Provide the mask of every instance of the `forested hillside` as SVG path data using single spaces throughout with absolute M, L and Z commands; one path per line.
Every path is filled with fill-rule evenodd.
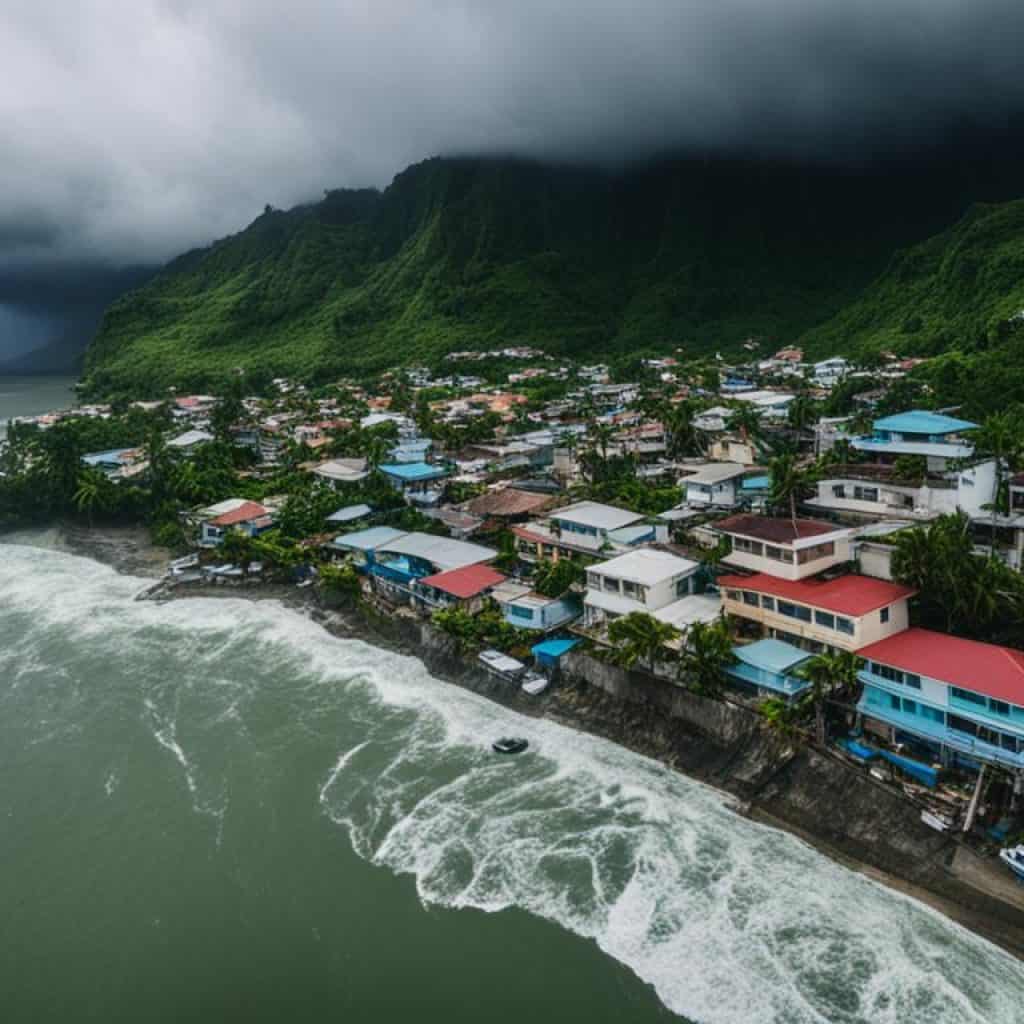
M 616 174 L 511 161 L 435 159 L 410 167 L 384 191 L 330 191 L 321 201 L 287 211 L 267 210 L 243 232 L 174 260 L 146 286 L 121 298 L 109 309 L 85 363 L 94 393 L 151 392 L 171 384 L 201 387 L 244 365 L 255 377 L 285 373 L 317 378 L 439 358 L 449 350 L 519 343 L 537 345 L 556 353 L 592 356 L 683 347 L 686 352 L 734 351 L 747 336 L 763 337 L 768 345 L 793 341 L 831 320 L 885 270 L 894 252 L 949 224 L 959 209 L 957 189 L 927 189 L 911 173 L 880 176 L 855 171 L 717 162 L 663 163 Z M 840 329 L 831 326 L 812 336 L 830 343 Z

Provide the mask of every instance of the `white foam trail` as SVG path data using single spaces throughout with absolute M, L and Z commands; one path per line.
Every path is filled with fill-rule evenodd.
M 274 697 L 276 713 L 329 752 L 337 727 L 357 741 L 337 756 L 325 777 L 311 781 L 324 813 L 347 829 L 355 850 L 376 864 L 413 876 L 423 902 L 492 911 L 519 906 L 592 940 L 652 985 L 669 1008 L 703 1024 L 1019 1024 L 1024 1003 L 1023 965 L 925 906 L 831 862 L 794 837 L 739 818 L 720 794 L 619 747 L 542 720 L 514 718 L 514 730 L 530 739 L 531 751 L 508 761 L 490 755 L 489 740 L 510 730 L 510 711 L 431 678 L 420 663 L 355 641 L 330 638 L 315 623 L 272 603 L 225 599 L 182 601 L 163 606 L 130 600 L 140 584 L 84 560 L 24 549 L 5 549 L 0 557 L 0 608 L 25 621 L 26 651 L 50 630 L 73 636 L 84 647 L 164 658 L 177 647 L 186 652 L 163 677 L 141 681 L 158 742 L 184 771 L 192 798 L 223 785 L 210 760 L 219 743 L 237 741 L 251 702 Z M 199 755 L 186 751 L 197 722 L 218 738 Z M 288 758 L 291 750 L 262 747 L 258 756 Z M 188 720 L 188 740 L 178 735 L 176 722 Z

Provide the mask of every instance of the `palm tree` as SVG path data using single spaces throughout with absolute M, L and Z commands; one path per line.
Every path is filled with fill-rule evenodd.
M 631 668 L 638 662 L 646 665 L 653 674 L 656 661 L 665 654 L 665 646 L 679 635 L 678 630 L 646 613 L 637 611 L 613 620 L 608 628 L 608 637 L 614 648 L 612 656 L 615 662 L 625 668 Z
M 818 475 L 816 466 L 802 467 L 798 465 L 796 456 L 790 453 L 777 456 L 770 461 L 771 490 L 769 500 L 774 507 L 781 508 L 788 505 L 795 539 L 798 535 L 797 520 L 797 503 L 816 480 Z
M 811 689 L 807 699 L 814 709 L 815 717 L 815 733 L 817 742 L 823 746 L 826 740 L 825 701 L 837 690 L 851 695 L 857 685 L 857 673 L 864 662 L 853 653 L 844 651 L 836 654 L 823 653 L 815 656 L 798 669 L 796 674 L 811 683 Z
M 759 444 L 763 439 L 764 433 L 761 415 L 754 406 L 748 403 L 744 403 L 735 407 L 726 422 L 727 429 L 739 432 L 744 441 Z
M 666 452 L 671 459 L 694 454 L 700 449 L 700 433 L 694 425 L 694 412 L 692 404 L 684 401 L 673 405 L 662 406 L 660 417 L 667 436 Z
M 707 695 L 718 695 L 727 683 L 726 669 L 737 661 L 733 648 L 733 642 L 727 619 L 721 617 L 712 623 L 696 622 L 689 627 L 679 656 L 679 677 L 686 680 L 692 690 Z
M 614 437 L 615 431 L 611 425 L 599 422 L 595 422 L 590 425 L 588 436 L 594 446 L 600 454 L 602 459 L 607 459 L 609 442 L 610 443 Z
M 797 431 L 802 433 L 806 428 L 817 421 L 818 415 L 818 406 L 807 394 L 801 394 L 796 396 L 787 408 L 787 423 Z
M 1016 412 L 1008 410 L 988 416 L 973 436 L 976 454 L 990 457 L 994 460 L 995 474 L 995 483 L 992 500 L 988 506 L 991 510 L 991 532 L 990 555 L 994 555 L 996 539 L 997 521 L 1000 511 L 1006 511 L 1006 489 L 1004 471 L 1018 469 L 1024 449 L 1024 425 Z
M 78 478 L 78 486 L 72 497 L 72 501 L 79 513 L 87 513 L 90 527 L 92 526 L 95 509 L 103 509 L 107 507 L 107 496 L 105 492 L 105 488 L 108 482 L 102 473 L 90 468 L 83 471 Z

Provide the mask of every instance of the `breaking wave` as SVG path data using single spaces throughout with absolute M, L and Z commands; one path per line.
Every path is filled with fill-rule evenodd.
M 53 714 L 35 724 L 33 742 L 48 742 L 89 715 L 127 715 L 142 723 L 196 812 L 224 821 L 239 761 L 258 766 L 246 775 L 251 786 L 275 759 L 302 757 L 319 766 L 308 780 L 313 806 L 346 831 L 361 858 L 412 878 L 424 903 L 492 911 L 518 906 L 594 942 L 653 986 L 668 1008 L 702 1024 L 1017 1024 L 1024 1001 L 1024 967 L 1004 953 L 923 905 L 831 862 L 796 838 L 734 815 L 726 797 L 636 754 L 546 721 L 528 719 L 430 677 L 419 662 L 356 641 L 331 638 L 311 621 L 272 602 L 203 598 L 161 605 L 132 600 L 143 583 L 71 555 L 0 546 L 0 715 L 43 687 Z M 109 666 L 115 658 L 126 681 L 103 705 L 82 689 L 83 665 Z M 530 752 L 510 760 L 491 756 L 488 742 L 511 728 L 530 739 Z M 256 727 L 256 706 L 272 708 L 277 728 Z M 54 636 L 71 639 L 66 665 L 52 655 Z M 97 784 L 118 778 L 113 766 Z

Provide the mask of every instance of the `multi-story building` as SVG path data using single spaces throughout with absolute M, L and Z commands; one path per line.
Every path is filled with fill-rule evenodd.
M 724 559 L 725 564 L 752 572 L 768 574 L 790 580 L 804 579 L 851 560 L 851 530 L 832 523 L 803 519 L 793 520 L 741 513 L 715 523 L 712 528 L 718 533 L 731 538 L 732 550 Z
M 914 410 L 874 420 L 872 435 L 853 439 L 852 446 L 881 464 L 891 464 L 901 456 L 922 456 L 927 459 L 928 470 L 945 471 L 952 460 L 970 459 L 974 453 L 974 445 L 966 435 L 977 428 L 977 424 L 932 411 Z
M 742 500 L 741 486 L 744 475 L 748 472 L 747 467 L 733 462 L 708 463 L 682 479 L 681 485 L 685 490 L 686 501 L 689 506 L 703 508 L 708 507 L 735 508 Z
M 1024 771 L 1024 652 L 917 628 L 902 632 L 859 650 L 866 663 L 859 675 L 864 687 L 858 710 L 864 717 L 865 730 L 895 744 L 901 744 L 926 761 L 976 770 L 981 764 L 994 764 Z
M 738 620 L 746 632 L 778 639 L 808 650 L 856 650 L 907 629 L 909 622 L 908 602 L 914 591 L 910 588 L 884 580 L 852 574 L 826 579 L 789 580 L 761 573 L 751 576 L 724 576 L 719 578 L 724 611 Z
M 556 561 L 561 557 L 582 557 L 586 560 L 627 550 L 631 547 L 657 540 L 655 527 L 647 523 L 644 515 L 592 501 L 582 501 L 551 512 L 546 519 L 533 520 L 512 530 L 517 539 L 517 551 L 526 562 L 549 558 Z
M 699 564 L 666 551 L 650 548 L 641 548 L 591 566 L 587 570 L 587 590 L 584 599 L 585 626 L 589 627 L 638 611 L 653 615 L 693 593 Z

